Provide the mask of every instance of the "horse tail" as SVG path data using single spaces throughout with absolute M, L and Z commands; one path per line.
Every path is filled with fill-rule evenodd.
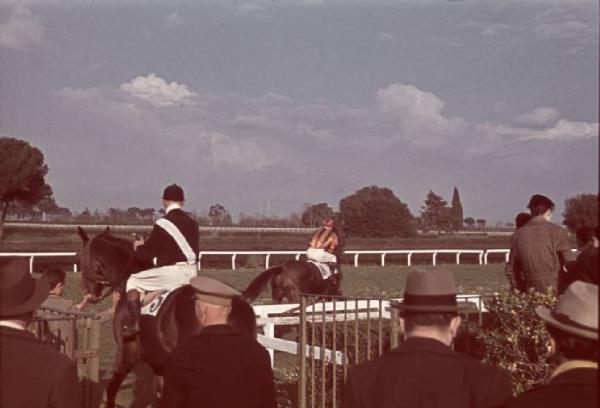
M 252 338 L 256 338 L 257 329 L 256 322 L 256 315 L 251 305 L 241 296 L 235 296 L 232 300 L 231 311 L 229 318 L 229 324 L 236 328 L 244 334 Z
M 247 288 L 242 292 L 242 296 L 248 301 L 251 302 L 255 300 L 258 296 L 264 289 L 268 282 L 274 277 L 278 275 L 283 272 L 283 266 L 277 266 L 268 269 L 263 272 L 249 284 Z

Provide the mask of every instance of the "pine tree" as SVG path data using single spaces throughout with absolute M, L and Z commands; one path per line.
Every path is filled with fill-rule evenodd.
M 454 188 L 452 201 L 451 208 L 452 224 L 454 229 L 458 230 L 462 229 L 463 221 L 463 208 L 460 199 L 458 190 L 455 186 Z

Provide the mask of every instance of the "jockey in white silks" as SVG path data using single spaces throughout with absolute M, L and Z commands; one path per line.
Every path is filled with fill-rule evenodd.
M 165 217 L 157 220 L 150 235 L 147 240 L 138 239 L 133 243 L 136 257 L 141 260 L 148 261 L 156 259 L 156 267 L 133 274 L 129 278 L 126 284 L 126 292 L 129 316 L 123 328 L 123 335 L 127 337 L 139 333 L 140 301 L 140 294 L 147 292 L 173 289 L 188 284 L 191 278 L 197 276 L 197 256 L 199 248 L 199 229 L 196 221 L 183 211 L 184 194 L 182 188 L 174 184 L 165 188 L 163 195 L 163 206 L 165 210 Z
M 322 227 L 312 237 L 309 242 L 309 247 L 306 253 L 308 260 L 325 264 L 329 267 L 321 270 L 324 279 L 329 279 L 332 275 L 337 273 L 337 258 L 336 253 L 339 244 L 339 240 L 334 221 L 330 219 L 323 221 Z

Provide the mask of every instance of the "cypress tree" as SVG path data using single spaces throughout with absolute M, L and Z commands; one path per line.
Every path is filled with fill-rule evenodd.
M 457 230 L 462 229 L 463 221 L 463 208 L 460 199 L 458 190 L 455 186 L 454 188 L 452 202 L 451 206 L 452 220 L 453 227 Z

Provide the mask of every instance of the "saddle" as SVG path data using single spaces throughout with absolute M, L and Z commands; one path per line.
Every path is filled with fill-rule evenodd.
M 327 279 L 333 276 L 333 272 L 327 263 L 323 263 L 315 261 L 309 260 L 307 261 L 315 266 L 321 275 L 322 279 Z

